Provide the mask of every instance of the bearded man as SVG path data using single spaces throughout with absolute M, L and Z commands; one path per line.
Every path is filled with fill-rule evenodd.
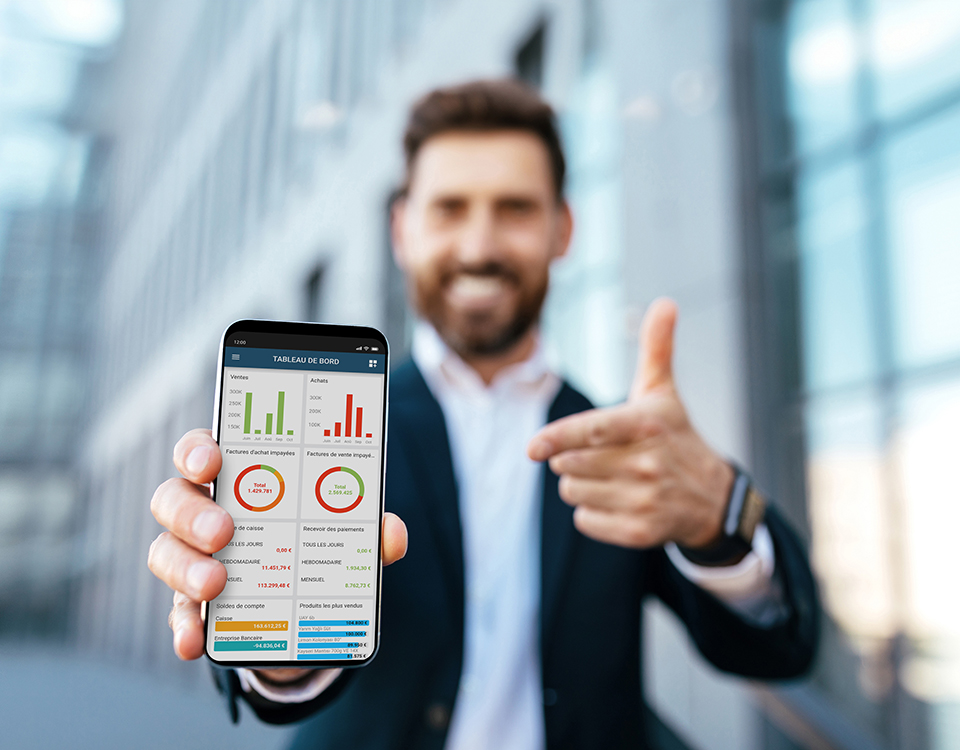
M 391 375 L 391 398 L 383 558 L 388 565 L 407 553 L 404 561 L 383 571 L 381 649 L 371 665 L 358 670 L 217 670 L 218 682 L 235 717 L 242 699 L 266 722 L 287 723 L 313 716 L 297 734 L 296 747 L 351 748 L 541 749 L 646 747 L 641 673 L 642 601 L 657 595 L 681 618 L 702 654 L 721 670 L 760 679 L 791 678 L 806 672 L 815 654 L 819 613 L 812 576 L 801 544 L 779 514 L 764 502 L 745 473 L 719 456 L 692 427 L 674 383 L 671 361 L 677 308 L 669 299 L 653 302 L 642 325 L 640 360 L 628 402 L 598 410 L 545 364 L 537 326 L 553 262 L 568 250 L 574 222 L 564 195 L 564 159 L 552 109 L 532 90 L 512 81 L 481 81 L 432 92 L 413 106 L 404 140 L 407 180 L 392 213 L 392 243 L 420 320 L 415 335 L 412 360 Z M 175 649 L 182 658 L 198 658 L 204 650 L 198 603 L 218 596 L 227 577 L 222 565 L 209 556 L 228 542 L 234 530 L 230 516 L 211 502 L 204 486 L 221 470 L 220 451 L 207 430 L 187 433 L 175 447 L 175 462 L 184 476 L 159 487 L 151 508 L 167 529 L 151 547 L 150 568 L 176 591 L 171 617 Z

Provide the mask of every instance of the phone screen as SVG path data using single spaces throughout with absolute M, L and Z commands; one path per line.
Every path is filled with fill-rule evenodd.
M 227 584 L 221 595 L 205 605 L 207 655 L 220 664 L 260 666 L 359 666 L 374 656 L 378 643 L 380 555 L 387 392 L 387 341 L 375 328 L 241 320 L 227 328 L 222 341 L 214 434 L 221 447 L 223 465 L 213 489 L 214 500 L 233 515 L 235 530 L 232 540 L 216 556 L 227 568 Z

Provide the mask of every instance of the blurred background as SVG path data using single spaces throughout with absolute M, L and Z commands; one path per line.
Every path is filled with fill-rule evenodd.
M 412 321 L 388 244 L 386 204 L 401 175 L 400 136 L 408 104 L 427 88 L 472 77 L 514 75 L 537 85 L 558 109 L 570 165 L 569 195 L 577 221 L 573 252 L 555 268 L 544 326 L 551 357 L 573 382 L 602 404 L 623 399 L 633 371 L 639 318 L 650 299 L 668 293 L 681 304 L 677 359 L 680 386 L 695 422 L 715 446 L 747 466 L 807 538 L 825 606 L 821 653 L 812 677 L 798 684 L 763 686 L 724 676 L 704 664 L 663 606 L 648 604 L 645 677 L 659 747 L 734 750 L 960 748 L 960 598 L 956 594 L 960 489 L 960 10 L 955 0 L 31 0 L 0 0 L 0 715 L 5 747 L 282 747 L 290 735 L 247 716 L 231 727 L 203 663 L 179 663 L 165 622 L 171 595 L 145 568 L 147 548 L 160 529 L 147 510 L 154 487 L 172 474 L 171 447 L 184 429 L 211 424 L 218 338 L 228 322 L 246 316 L 379 325 L 402 360 Z

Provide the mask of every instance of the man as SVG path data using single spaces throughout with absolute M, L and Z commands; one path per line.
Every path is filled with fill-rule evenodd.
M 391 217 L 395 254 L 422 322 L 416 331 L 413 360 L 392 375 L 386 506 L 405 520 L 412 541 L 406 560 L 384 571 L 381 646 L 377 658 L 363 670 L 220 670 L 217 679 L 235 715 L 237 698 L 246 700 L 265 722 L 285 723 L 316 715 L 298 734 L 298 746 L 340 748 L 545 748 L 644 747 L 640 650 L 642 599 L 657 594 L 680 616 L 701 652 L 720 669 L 757 678 L 792 678 L 807 670 L 815 652 L 818 613 L 814 585 L 801 545 L 776 511 L 765 507 L 745 476 L 717 455 L 692 428 L 674 385 L 671 363 L 676 306 L 665 299 L 652 304 L 641 329 L 641 360 L 626 404 L 598 411 L 544 365 L 536 324 L 547 289 L 550 263 L 568 249 L 574 222 L 563 196 L 564 162 L 552 111 L 535 93 L 514 81 L 477 82 L 431 93 L 413 108 L 405 137 L 407 181 Z M 151 505 L 158 520 L 170 529 L 151 546 L 150 568 L 177 591 L 170 619 L 176 652 L 184 659 L 203 653 L 198 601 L 215 597 L 225 584 L 224 568 L 208 556 L 230 540 L 233 522 L 198 486 L 213 480 L 220 468 L 220 451 L 207 432 L 193 431 L 176 445 L 175 462 L 186 478 L 160 487 Z M 395 515 L 384 519 L 384 563 L 397 561 L 406 549 L 406 527 Z

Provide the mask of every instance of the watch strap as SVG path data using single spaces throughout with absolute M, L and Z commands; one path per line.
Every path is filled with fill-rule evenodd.
M 751 551 L 753 536 L 757 526 L 762 521 L 766 507 L 766 502 L 762 495 L 753 487 L 751 477 L 736 465 L 731 464 L 736 475 L 728 497 L 727 506 L 721 536 L 712 544 L 702 548 L 691 548 L 677 545 L 681 552 L 686 558 L 695 564 L 712 567 L 725 565 L 742 558 Z

